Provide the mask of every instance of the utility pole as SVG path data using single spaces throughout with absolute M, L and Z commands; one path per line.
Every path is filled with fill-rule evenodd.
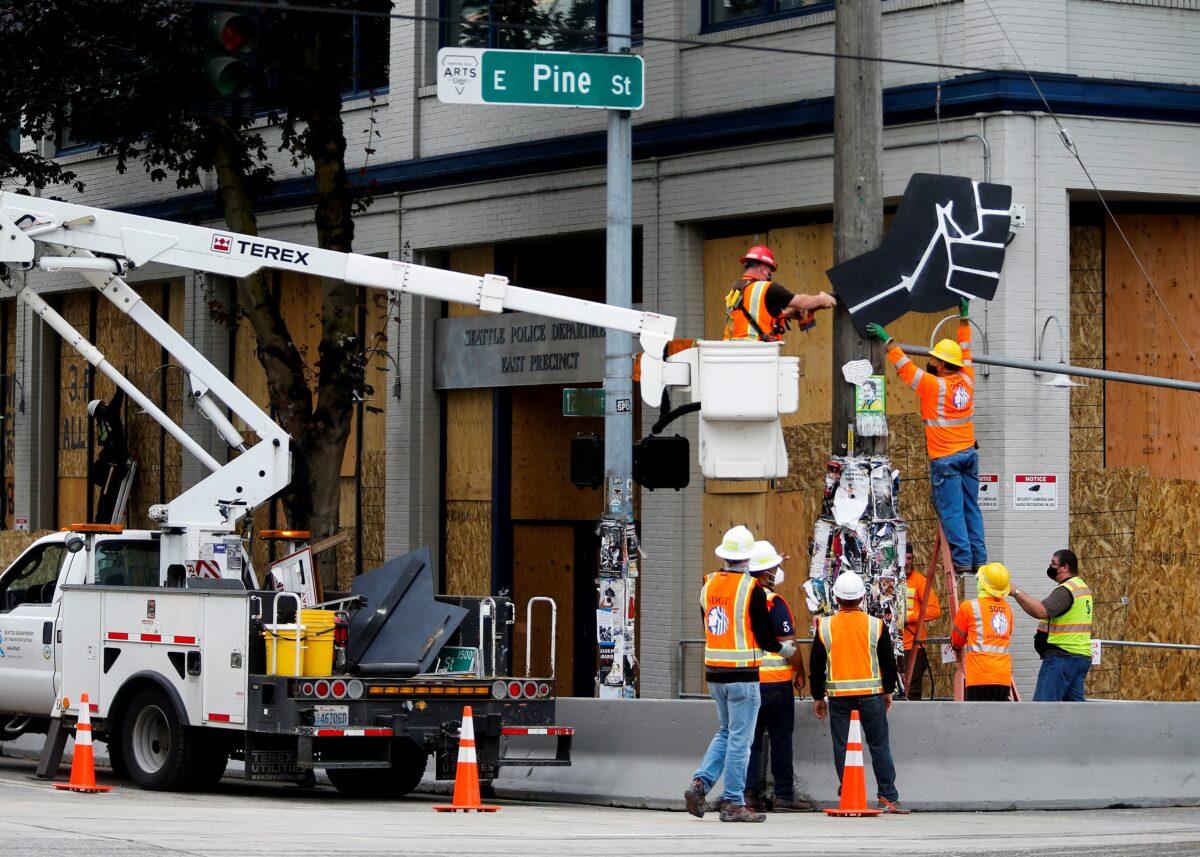
M 632 185 L 631 111 L 609 110 L 608 115 L 606 261 L 606 304 L 629 307 L 632 302 Z M 614 486 L 620 486 L 623 502 L 632 504 L 626 487 L 632 484 L 632 437 L 633 409 L 632 386 L 632 335 L 608 330 L 605 341 L 605 451 L 605 512 L 608 512 Z M 607 5 L 607 29 L 609 33 L 627 34 L 631 32 L 631 0 L 611 0 Z M 630 39 L 609 35 L 608 53 L 629 52 Z
M 880 62 L 839 58 L 835 60 L 834 181 L 833 223 L 834 227 L 834 261 L 838 264 L 879 246 L 882 239 L 883 215 L 881 180 L 882 138 L 882 79 Z M 869 358 L 878 373 L 882 368 L 882 344 L 860 337 L 845 306 L 839 303 L 833 321 L 832 446 L 833 454 L 848 454 L 848 438 L 855 425 L 854 387 L 844 380 L 841 366 L 852 360 Z M 881 3 L 877 0 L 835 0 L 835 49 L 839 55 L 881 57 Z M 886 437 L 854 438 L 855 454 L 885 454 Z

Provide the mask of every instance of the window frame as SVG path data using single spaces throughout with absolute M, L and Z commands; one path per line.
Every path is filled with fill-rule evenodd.
M 494 49 L 507 49 L 500 46 L 498 38 L 499 28 L 489 23 L 487 44 L 482 46 L 474 45 L 469 46 L 450 44 L 447 39 L 451 24 L 448 6 L 450 0 L 438 0 L 438 15 L 440 20 L 437 30 L 438 35 L 437 44 L 438 48 L 454 47 Z M 609 0 L 596 0 L 597 32 L 603 32 L 606 28 L 601 22 L 607 21 L 607 8 Z M 603 52 L 607 50 L 606 40 L 597 35 L 591 47 L 572 51 L 582 53 Z M 643 41 L 641 33 L 632 34 L 631 45 L 636 46 L 641 45 Z M 644 30 L 645 2 L 643 2 L 643 32 Z M 487 0 L 489 9 L 493 0 Z M 541 50 L 539 47 L 532 50 Z
M 391 56 L 391 19 L 377 19 L 385 21 L 388 29 L 387 50 L 385 66 L 387 79 L 383 86 L 375 88 L 360 88 L 359 84 L 360 76 L 359 72 L 361 56 L 360 28 L 363 22 L 368 16 L 353 14 L 352 19 L 352 35 L 351 70 L 349 88 L 343 91 L 342 96 L 343 101 L 347 101 L 387 94 L 390 90 Z
M 794 9 L 771 11 L 769 7 L 774 4 L 775 0 L 760 0 L 762 11 L 757 15 L 731 21 L 715 23 L 710 20 L 710 4 L 720 0 L 701 0 L 701 21 L 700 34 L 716 33 L 751 26 L 833 10 L 835 6 L 834 0 L 828 0 Z
M 95 544 L 95 557 L 92 568 L 93 578 L 93 584 L 99 586 L 128 587 L 157 587 L 159 583 L 159 562 L 155 561 L 152 579 L 149 583 L 126 582 L 119 584 L 99 581 L 100 565 L 103 551 L 111 545 L 120 545 L 119 551 L 123 551 L 132 546 L 139 547 L 152 546 L 157 561 L 161 559 L 161 543 L 159 539 L 147 538 L 130 539 L 120 538 L 118 539 L 98 539 Z M 129 568 L 128 562 L 124 567 Z
M 35 603 L 33 602 L 23 602 L 10 608 L 5 608 L 6 596 L 14 583 L 25 578 L 15 575 L 19 564 L 27 557 L 36 551 L 39 555 L 37 562 L 40 566 L 41 560 L 48 550 L 55 549 L 61 552 L 53 581 L 46 581 L 55 583 L 55 589 L 49 602 L 35 602 L 39 605 L 53 602 L 54 595 L 58 593 L 58 583 L 62 578 L 63 568 L 70 555 L 64 541 L 54 541 L 41 544 L 33 545 L 20 555 L 4 573 L 0 575 L 0 615 L 5 615 L 10 613 L 18 607 Z M 39 586 L 46 586 L 45 582 Z M 28 586 L 24 589 L 28 591 Z

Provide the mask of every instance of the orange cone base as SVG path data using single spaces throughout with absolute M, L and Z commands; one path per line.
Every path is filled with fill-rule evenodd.
M 882 814 L 882 810 L 869 808 L 859 809 L 841 809 L 836 808 L 832 809 L 825 809 L 824 812 L 828 815 L 842 817 L 864 817 L 877 816 Z
M 501 807 L 494 805 L 484 805 L 480 804 L 475 806 L 447 805 L 433 805 L 436 812 L 456 812 L 460 811 L 465 812 L 497 812 Z
M 53 783 L 55 789 L 86 793 L 102 793 L 111 791 L 112 787 L 108 786 L 98 785 L 85 786 L 68 783 Z

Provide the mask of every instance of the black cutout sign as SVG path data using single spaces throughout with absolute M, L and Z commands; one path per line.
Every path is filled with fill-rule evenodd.
M 971 178 L 917 173 L 911 177 L 896 214 L 881 246 L 826 271 L 839 301 L 847 308 L 861 334 L 870 322 L 886 325 L 909 312 L 932 312 L 955 307 L 962 297 L 992 300 L 997 290 L 1010 226 L 1011 186 L 977 182 Z

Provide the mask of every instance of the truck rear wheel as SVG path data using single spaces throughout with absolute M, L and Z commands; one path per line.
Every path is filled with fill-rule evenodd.
M 121 742 L 123 761 L 134 784 L 149 790 L 177 790 L 190 787 L 201 768 L 200 758 L 204 748 L 199 733 L 184 726 L 173 703 L 160 689 L 146 688 L 136 693 L 125 710 L 121 723 Z
M 428 754 L 409 739 L 399 739 L 393 742 L 391 749 L 391 767 L 387 769 L 331 769 L 326 772 L 332 784 L 343 796 L 359 798 L 396 798 L 404 796 L 415 790 L 422 780 L 428 760 Z

